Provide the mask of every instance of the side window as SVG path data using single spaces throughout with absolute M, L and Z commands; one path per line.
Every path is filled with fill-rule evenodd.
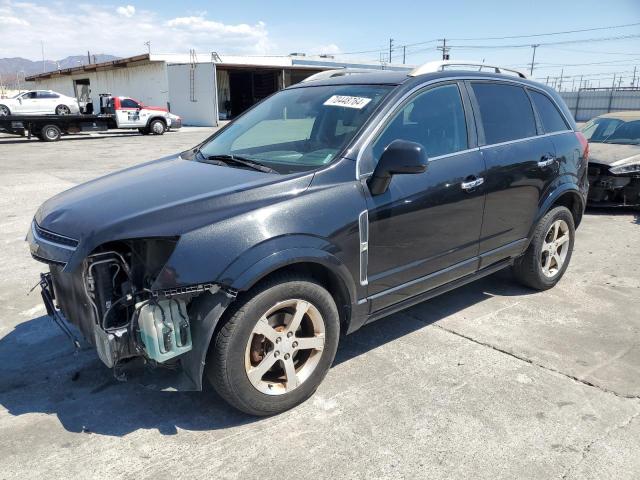
M 24 99 L 35 99 L 36 97 L 36 92 L 27 92 L 21 97 Z
M 430 89 L 415 96 L 396 113 L 375 142 L 373 148 L 373 156 L 376 161 L 385 149 L 393 140 L 400 139 L 419 143 L 424 146 L 429 157 L 435 157 L 467 149 L 467 131 L 463 106 L 458 86 L 452 84 Z
M 140 108 L 140 106 L 138 103 L 131 99 L 123 99 L 121 102 L 121 108 Z
M 545 133 L 557 132 L 569 129 L 557 108 L 547 96 L 541 93 L 530 90 L 530 94 L 539 116 L 542 122 Z
M 490 83 L 472 83 L 472 87 L 479 106 L 486 144 L 493 144 L 535 136 L 537 134 L 534 113 L 528 97 L 523 88 L 513 85 Z

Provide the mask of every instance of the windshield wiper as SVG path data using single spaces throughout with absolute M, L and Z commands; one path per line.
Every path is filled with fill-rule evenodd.
M 229 164 L 229 163 L 233 164 L 242 165 L 253 169 L 259 171 L 267 173 L 277 173 L 277 171 L 257 161 L 235 155 L 225 154 L 218 154 L 205 157 L 205 161 L 218 161 Z

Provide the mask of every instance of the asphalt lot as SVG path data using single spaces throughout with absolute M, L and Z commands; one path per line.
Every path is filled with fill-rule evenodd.
M 156 393 L 134 384 L 118 383 L 90 349 L 74 354 L 69 343 L 44 314 L 37 292 L 27 295 L 43 266 L 30 259 L 24 236 L 37 206 L 51 195 L 91 178 L 192 146 L 212 130 L 187 128 L 161 137 L 115 134 L 70 137 L 54 145 L 0 134 L 0 241 L 4 247 L 0 267 L 0 479 L 19 478 L 309 478 L 640 479 L 640 216 L 627 212 L 588 212 L 578 232 L 572 264 L 559 286 L 538 294 L 515 285 L 507 270 L 371 325 L 342 340 L 334 366 L 314 397 L 298 408 L 273 418 L 255 419 L 236 412 L 211 393 Z

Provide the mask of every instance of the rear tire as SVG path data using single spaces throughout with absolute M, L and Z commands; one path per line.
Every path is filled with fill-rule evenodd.
M 62 132 L 58 126 L 51 124 L 43 126 L 40 133 L 37 137 L 46 142 L 54 142 L 59 140 L 62 136 Z
M 536 290 L 546 290 L 555 286 L 564 274 L 569 264 L 574 246 L 575 232 L 574 220 L 570 211 L 565 207 L 560 206 L 552 209 L 538 222 L 530 244 L 525 253 L 515 261 L 513 270 L 516 278 L 521 284 Z
M 280 275 L 256 287 L 245 295 L 230 314 L 213 341 L 205 370 L 205 374 L 218 393 L 232 406 L 248 414 L 262 416 L 281 413 L 307 400 L 315 391 L 327 373 L 334 359 L 339 339 L 340 325 L 336 304 L 327 290 L 313 280 L 298 276 Z
M 69 107 L 65 105 L 58 105 L 55 110 L 55 114 L 58 115 L 69 115 L 71 112 Z
M 5 105 L 0 104 L 0 116 L 6 116 L 11 115 L 11 112 L 9 108 Z
M 166 126 L 164 122 L 160 120 L 156 119 L 156 120 L 151 121 L 148 127 L 149 131 L 155 135 L 162 135 L 164 134 L 166 130 Z

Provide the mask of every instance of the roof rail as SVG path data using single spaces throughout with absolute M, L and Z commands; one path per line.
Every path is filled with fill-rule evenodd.
M 492 71 L 495 73 L 501 74 L 505 73 L 517 76 L 521 78 L 527 78 L 526 74 L 520 71 L 512 69 L 486 64 L 482 62 L 472 61 L 450 60 L 444 60 L 440 61 L 434 61 L 426 63 L 414 69 L 409 75 L 411 76 L 415 76 L 448 70 L 460 70 L 483 71 Z
M 352 75 L 353 74 L 359 74 L 377 72 L 381 70 L 373 69 L 344 68 L 338 68 L 340 69 L 335 69 L 323 71 L 314 74 L 304 79 L 301 83 L 312 81 L 320 80 L 324 80 L 336 77 Z

